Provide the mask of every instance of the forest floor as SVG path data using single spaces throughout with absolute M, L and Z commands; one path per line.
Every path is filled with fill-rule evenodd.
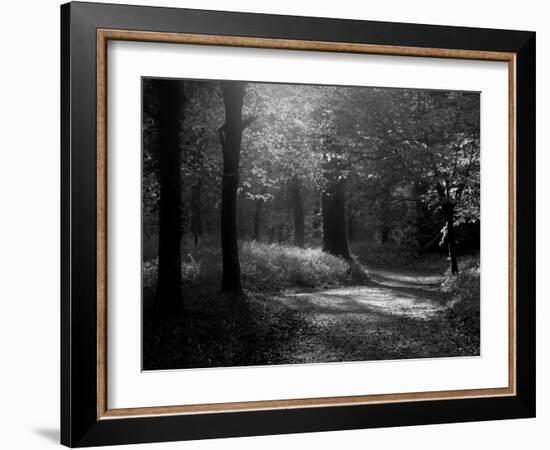
M 439 255 L 407 261 L 396 252 L 384 262 L 372 248 L 355 248 L 356 259 L 351 265 L 318 249 L 298 249 L 294 247 L 248 243 L 240 247 L 245 293 L 243 297 L 226 296 L 219 291 L 220 267 L 214 264 L 220 259 L 217 251 L 205 249 L 188 258 L 182 269 L 185 281 L 183 287 L 184 308 L 181 314 L 156 317 L 152 311 L 156 280 L 156 261 L 144 266 L 143 364 L 144 370 L 232 366 L 428 358 L 479 355 L 479 255 L 461 259 L 462 271 L 460 277 L 450 278 L 446 272 L 446 260 Z
M 343 287 L 315 292 L 285 294 L 272 297 L 269 302 L 276 301 L 297 312 L 301 319 L 302 325 L 300 330 L 277 358 L 291 363 L 372 360 L 453 356 L 456 352 L 456 343 L 447 331 L 448 325 L 439 319 L 446 302 L 439 289 L 445 277 L 419 273 L 390 270 L 369 270 L 369 282 L 367 286 Z

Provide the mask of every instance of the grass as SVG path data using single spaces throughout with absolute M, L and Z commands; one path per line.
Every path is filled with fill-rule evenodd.
M 357 283 L 362 277 L 366 277 L 366 272 L 357 261 L 348 261 L 324 252 L 317 248 L 300 248 L 293 246 L 257 243 L 253 241 L 244 243 L 241 248 L 241 267 L 245 286 L 260 291 L 274 291 L 292 288 L 297 289 L 319 289 Z
M 365 270 L 355 261 L 349 262 L 316 249 L 254 242 L 243 242 L 240 246 L 240 256 L 242 280 L 246 295 L 242 298 L 227 296 L 221 293 L 219 289 L 222 273 L 220 250 L 207 245 L 192 249 L 184 254 L 182 265 L 184 311 L 178 315 L 157 317 L 154 313 L 153 302 L 157 273 L 157 260 L 152 260 L 143 264 L 144 306 L 144 341 L 143 358 L 145 370 L 180 368 L 276 364 L 285 362 L 285 356 L 304 326 L 304 321 L 301 314 L 271 300 L 274 293 L 289 290 L 311 290 L 357 283 L 366 277 Z
M 309 292 L 333 287 L 364 285 L 368 279 L 362 262 L 377 267 L 446 276 L 440 290 L 448 305 L 426 325 L 446 349 L 443 353 L 455 355 L 479 355 L 479 257 L 459 258 L 460 276 L 452 277 L 445 270 L 448 263 L 443 255 L 430 255 L 419 258 L 405 248 L 390 245 L 354 244 L 351 251 L 356 255 L 350 262 L 327 254 L 316 248 L 301 249 L 293 246 L 243 241 L 240 245 L 240 260 L 245 297 L 233 297 L 222 294 L 219 289 L 222 273 L 220 250 L 212 245 L 204 245 L 184 251 L 182 266 L 184 308 L 181 314 L 157 317 L 152 310 L 156 282 L 157 260 L 151 260 L 143 265 L 144 300 L 143 333 L 144 337 L 143 358 L 145 370 L 276 364 L 285 364 L 312 327 L 307 313 L 286 307 L 274 298 L 283 293 L 302 291 Z M 366 349 L 378 344 L 395 352 L 399 350 L 399 333 L 386 341 L 385 346 L 365 329 L 357 334 Z M 416 331 L 422 341 L 425 337 L 415 321 L 409 328 Z M 349 359 L 350 355 L 342 353 L 341 360 Z M 403 334 L 401 341 L 406 343 L 408 338 Z M 350 330 L 340 330 L 338 336 Z
M 453 277 L 447 272 L 448 277 L 442 285 L 440 290 L 447 299 L 447 305 L 443 313 L 443 319 L 448 323 L 452 339 L 455 343 L 460 354 L 466 355 L 479 354 L 480 350 L 480 275 L 479 256 L 470 256 L 461 259 L 459 263 L 459 276 Z
M 415 249 L 407 246 L 389 243 L 385 244 L 381 244 L 370 242 L 362 242 L 358 241 L 350 244 L 351 249 L 360 261 L 368 267 L 383 269 L 401 269 L 413 272 L 432 272 L 433 275 L 443 275 L 447 266 L 446 258 L 443 254 L 433 253 L 429 253 L 420 255 Z
M 358 283 L 366 279 L 365 269 L 355 260 L 347 261 L 324 252 L 317 248 L 300 248 L 289 245 L 268 244 L 253 242 L 241 242 L 239 257 L 241 266 L 242 280 L 245 290 L 256 292 L 271 292 L 289 289 L 320 289 Z M 187 286 L 218 286 L 222 277 L 221 254 L 219 249 L 208 246 L 202 246 L 184 253 L 182 264 L 182 278 Z M 153 287 L 156 282 L 156 259 L 143 264 L 143 281 L 145 287 Z
M 455 277 L 451 276 L 448 259 L 443 255 L 435 253 L 422 255 L 418 255 L 415 251 L 405 246 L 399 246 L 391 244 L 354 243 L 353 250 L 367 267 L 403 270 L 409 273 L 429 273 L 442 276 L 444 280 L 440 287 L 441 294 L 445 300 L 446 307 L 435 320 L 441 323 L 440 331 L 450 340 L 454 343 L 456 355 L 479 355 L 480 351 L 480 279 L 479 254 L 473 255 L 462 255 L 458 257 L 459 275 Z

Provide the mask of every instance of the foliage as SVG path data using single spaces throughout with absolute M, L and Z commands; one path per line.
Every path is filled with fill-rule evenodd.
M 332 316 L 326 314 L 325 308 L 303 312 L 311 306 L 303 305 L 303 309 L 287 308 L 281 298 L 292 298 L 293 292 L 249 291 L 240 299 L 224 295 L 207 278 L 193 277 L 200 273 L 204 276 L 203 269 L 188 262 L 186 266 L 187 282 L 184 287 L 184 310 L 180 315 L 156 316 L 152 311 L 153 288 L 146 288 L 144 294 L 144 365 L 145 370 L 194 367 L 208 367 L 322 362 L 333 361 L 355 361 L 471 355 L 479 355 L 479 268 L 478 257 L 467 257 L 457 278 L 448 276 L 440 289 L 448 303 L 431 316 L 415 316 L 412 309 L 402 316 L 397 309 L 391 313 L 391 302 L 376 307 L 377 298 L 366 298 L 361 303 L 367 312 L 362 312 L 354 308 L 339 311 Z M 405 288 L 402 280 L 395 289 L 386 288 L 387 295 L 402 296 Z M 250 252 L 258 259 L 263 260 L 262 252 L 270 246 L 254 245 Z M 342 296 L 345 291 L 338 287 L 335 295 Z M 148 264 L 148 274 L 152 273 L 155 264 Z M 283 253 L 291 247 L 284 246 L 277 250 Z M 380 285 L 373 284 L 371 289 L 380 290 Z M 433 273 L 426 264 L 424 273 Z M 289 256 L 277 256 L 275 260 L 281 258 L 287 261 Z M 437 265 L 435 260 L 430 262 L 434 269 Z M 444 268 L 439 257 L 439 269 Z
M 369 268 L 377 268 L 404 269 L 408 271 L 428 272 L 434 275 L 442 275 L 446 268 L 445 259 L 442 255 L 437 253 L 421 254 L 412 246 L 400 245 L 389 243 L 383 245 L 371 242 L 357 242 L 352 245 L 352 252 Z
M 317 248 L 299 248 L 288 245 L 268 244 L 253 242 L 242 242 L 240 246 L 240 257 L 244 288 L 252 292 L 275 291 L 289 289 L 321 288 L 355 283 L 366 280 L 365 269 L 357 262 L 348 262 L 342 259 L 326 253 Z M 221 277 L 221 262 L 220 251 L 217 247 L 209 245 L 203 245 L 198 248 L 190 250 L 184 254 L 181 269 L 184 283 L 189 286 L 217 286 Z M 143 263 L 143 283 L 145 287 L 155 287 L 156 279 L 157 259 Z
M 143 79 L 143 280 L 145 304 L 144 323 L 144 357 L 149 368 L 172 367 L 203 367 L 285 361 L 280 349 L 291 348 L 302 332 L 307 333 L 304 317 L 274 301 L 285 295 L 342 286 L 368 285 L 366 267 L 396 269 L 442 276 L 446 262 L 437 246 L 455 239 L 458 250 L 479 249 L 479 208 L 480 96 L 476 93 L 386 88 L 246 83 L 238 164 L 225 172 L 220 137 L 225 120 L 224 97 L 218 81 L 181 80 L 184 97 L 179 142 L 181 150 L 181 225 L 183 237 L 181 244 L 184 315 L 157 318 L 151 308 L 156 283 L 157 261 L 159 185 L 158 104 L 150 79 Z M 377 317 L 388 321 L 388 329 L 365 332 L 362 319 L 344 342 L 346 346 L 357 336 L 357 352 L 378 345 L 377 358 L 410 356 L 406 335 L 417 343 L 414 355 L 451 354 L 476 354 L 479 350 L 479 266 L 460 260 L 461 274 L 448 279 L 434 295 L 444 295 L 449 304 L 431 322 Z M 222 173 L 230 180 L 238 180 L 236 216 L 244 298 L 223 296 L 217 289 L 223 276 L 220 245 Z M 350 239 L 352 258 L 345 260 L 321 251 L 321 239 L 333 233 L 326 228 L 332 222 L 346 246 Z M 421 350 L 425 334 L 442 337 L 440 345 Z M 332 345 L 346 334 L 339 331 L 328 344 Z M 327 216 L 343 220 L 328 221 Z
M 384 168 L 391 167 L 394 180 L 391 185 L 411 185 L 416 192 L 417 207 L 424 207 L 433 211 L 452 204 L 455 225 L 479 220 L 479 95 L 470 93 L 414 90 L 396 90 L 389 92 L 375 90 L 370 98 L 372 108 L 368 110 L 368 136 L 377 148 L 376 153 L 382 155 L 382 172 L 378 171 L 378 178 L 384 178 Z M 442 242 L 446 236 L 446 227 L 442 227 Z M 390 167 L 384 163 L 388 160 L 392 161 Z
M 300 248 L 284 245 L 267 245 L 255 242 L 243 243 L 241 254 L 244 282 L 256 290 L 273 290 L 289 288 L 322 288 L 357 282 L 358 272 L 364 270 L 342 259 L 324 252 L 317 248 Z
M 443 316 L 449 327 L 452 333 L 452 338 L 456 345 L 460 355 L 470 355 L 479 354 L 480 344 L 480 275 L 479 256 L 466 258 L 463 261 L 460 273 L 457 277 L 448 277 L 442 286 L 442 291 L 448 300 Z
M 300 185 L 307 242 L 313 234 L 319 234 L 321 218 L 319 200 L 328 180 L 343 178 L 346 182 L 346 206 L 350 237 L 367 235 L 373 240 L 409 245 L 421 250 L 432 248 L 446 239 L 446 221 L 440 210 L 445 203 L 453 204 L 455 227 L 479 221 L 479 94 L 465 92 L 330 86 L 314 86 L 261 83 L 248 83 L 242 111 L 249 124 L 243 134 L 240 168 L 239 203 L 239 234 L 241 239 L 252 238 L 284 242 L 292 241 L 294 229 L 288 224 L 294 201 L 291 186 Z M 224 121 L 223 101 L 218 82 L 185 80 L 185 119 L 182 125 L 183 227 L 184 235 L 193 231 L 197 213 L 192 211 L 195 199 L 200 196 L 200 236 L 218 234 L 222 164 L 219 130 Z M 144 80 L 144 137 L 144 220 L 148 221 L 147 234 L 155 233 L 159 185 L 156 180 L 156 129 L 154 114 L 157 106 L 149 84 Z

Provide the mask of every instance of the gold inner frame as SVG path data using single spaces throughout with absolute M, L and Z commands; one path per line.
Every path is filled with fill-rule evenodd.
M 107 29 L 97 29 L 97 234 L 97 420 L 134 416 L 147 416 L 173 414 L 188 414 L 335 406 L 429 400 L 439 400 L 481 397 L 512 396 L 516 394 L 516 174 L 515 164 L 516 152 L 515 132 L 516 128 L 516 53 L 434 48 L 428 48 L 349 43 L 276 39 L 213 35 L 169 33 Z M 110 40 L 207 45 L 275 49 L 372 54 L 399 56 L 499 61 L 508 63 L 509 83 L 509 181 L 509 230 L 508 234 L 509 256 L 509 298 L 508 387 L 498 388 L 398 393 L 384 394 L 239 402 L 109 409 L 107 402 L 107 197 L 107 42 Z

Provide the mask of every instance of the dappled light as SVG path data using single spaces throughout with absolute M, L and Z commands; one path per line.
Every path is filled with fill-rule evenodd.
M 328 313 L 346 312 L 377 316 L 382 315 L 395 315 L 423 319 L 431 317 L 441 309 L 440 305 L 426 298 L 418 297 L 411 293 L 405 293 L 382 287 L 357 287 L 345 289 L 332 289 L 319 292 L 294 294 L 279 298 L 285 304 L 298 310 L 313 310 Z
M 144 78 L 142 82 L 142 223 L 143 370 L 149 370 L 467 356 L 479 356 L 480 120 L 480 93 L 472 92 L 350 86 L 307 85 L 216 80 Z

